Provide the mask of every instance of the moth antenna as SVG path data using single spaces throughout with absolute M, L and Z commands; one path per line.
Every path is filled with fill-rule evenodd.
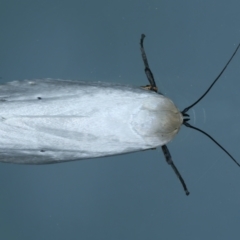
M 205 97 L 205 96 L 211 89 L 218 80 L 220 77 L 224 72 L 231 61 L 237 52 L 240 46 L 240 42 L 232 55 L 222 70 L 210 86 L 206 91 L 198 100 L 188 107 L 183 110 L 182 113 L 182 114 L 186 114 L 184 113 L 188 112 L 188 110 L 194 106 Z
M 209 134 L 202 130 L 189 124 L 187 121 L 183 121 L 183 123 L 185 126 L 193 129 L 200 132 L 205 135 L 209 138 L 218 146 L 237 164 L 240 168 L 240 165 L 234 157 L 221 145 L 211 136 Z

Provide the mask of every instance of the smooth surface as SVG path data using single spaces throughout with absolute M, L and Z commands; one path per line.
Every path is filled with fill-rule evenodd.
M 0 86 L 0 161 L 8 163 L 39 164 L 53 163 L 116 155 L 152 149 L 170 142 L 180 129 L 183 117 L 171 100 L 157 93 L 131 86 L 111 83 L 95 82 L 84 82 L 67 80 L 47 79 L 37 79 L 35 80 L 14 81 Z
M 240 170 L 218 147 L 203 135 L 183 127 L 174 140 L 168 145 L 174 161 L 185 180 L 190 191 L 190 196 L 186 197 L 178 180 L 172 170 L 166 163 L 161 150 L 155 150 L 113 157 L 42 166 L 27 166 L 0 164 L 0 239 L 27 240 L 57 239 L 111 240 L 181 239 L 186 240 L 239 239 Z M 114 82 L 143 86 L 147 83 L 140 54 L 139 43 L 141 34 L 146 33 L 145 46 L 150 65 L 160 90 L 176 104 L 180 110 L 194 102 L 206 89 L 222 69 L 240 40 L 240 4 L 238 0 L 222 1 L 212 0 L 171 1 L 167 0 L 131 1 L 29 1 L 1 0 L 0 5 L 0 75 L 2 82 L 27 79 L 52 78 Z M 240 56 L 239 52 L 222 77 L 206 98 L 190 112 L 192 118 L 191 123 L 205 130 L 219 141 L 236 159 L 240 159 L 239 98 Z

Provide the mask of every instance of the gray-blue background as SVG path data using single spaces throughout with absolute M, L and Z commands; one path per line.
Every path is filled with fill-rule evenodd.
M 133 154 L 44 166 L 25 166 L 0 164 L 0 239 L 7 240 L 23 239 L 28 240 L 56 239 L 60 240 L 73 239 L 89 240 L 168 239 L 200 240 L 205 239 L 239 239 L 240 217 L 240 170 L 225 153 L 204 136 L 182 126 L 180 133 L 168 146 L 175 162 L 183 176 L 191 193 L 189 197 L 185 196 L 181 186 L 172 170 L 166 163 L 161 150 L 147 151 Z M 160 90 L 169 97 L 182 109 L 197 99 L 206 89 L 221 70 L 240 40 L 240 4 L 238 0 L 219 1 L 215 0 L 159 1 L 155 0 L 111 1 L 107 0 L 97 1 L 70 0 L 66 1 L 44 0 L 34 1 L 0 0 L 0 71 L 1 81 L 7 81 L 48 77 L 55 78 L 91 81 L 105 81 L 143 85 L 147 83 L 139 50 L 139 40 L 141 33 L 146 33 L 145 46 L 151 67 Z M 238 159 L 240 159 L 240 128 L 240 98 L 239 94 L 240 56 L 239 52 L 219 82 L 205 99 L 191 111 L 192 123 L 210 133 Z

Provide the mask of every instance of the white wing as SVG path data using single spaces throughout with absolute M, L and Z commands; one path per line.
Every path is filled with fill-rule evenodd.
M 44 79 L 46 80 L 16 81 L 0 86 L 0 161 L 7 162 L 33 164 L 40 164 L 73 160 L 120 154 L 158 147 L 170 141 L 180 128 L 182 121 L 182 116 L 171 101 L 163 96 L 152 92 L 137 88 L 115 84 L 101 83 L 88 83 L 75 81 Z

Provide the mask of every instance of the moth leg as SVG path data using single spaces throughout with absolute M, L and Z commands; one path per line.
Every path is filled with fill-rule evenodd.
M 187 195 L 191 194 L 190 193 L 188 190 L 186 185 L 181 175 L 176 167 L 173 162 L 169 151 L 166 145 L 164 145 L 162 146 L 162 150 L 163 152 L 165 157 L 168 164 L 171 165 L 172 168 L 179 179 L 183 187 L 186 194 Z
M 145 149 L 141 151 L 155 150 L 158 148 L 148 148 L 150 149 Z
M 141 86 L 142 89 L 143 87 L 143 89 L 152 91 L 157 92 L 157 87 L 153 89 L 152 90 L 152 86 L 151 85 L 147 85 L 145 86 Z
M 149 90 L 156 92 L 158 92 L 158 89 L 156 85 L 152 71 L 150 69 L 147 58 L 144 48 L 143 43 L 145 36 L 143 33 L 141 36 L 140 43 L 140 47 L 141 53 L 145 68 L 145 73 L 147 77 L 150 84 L 151 85 L 147 85 L 143 87 L 144 89 Z

